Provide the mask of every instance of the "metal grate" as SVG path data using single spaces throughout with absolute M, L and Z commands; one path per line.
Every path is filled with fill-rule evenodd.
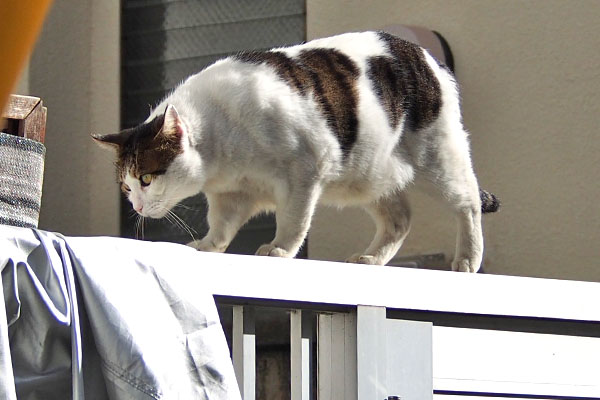
M 243 50 L 264 49 L 298 43 L 305 40 L 305 0 L 267 0 L 255 1 L 233 0 L 124 0 L 122 4 L 122 128 L 134 126 L 146 118 L 150 107 L 158 103 L 167 93 L 188 76 L 198 72 L 218 59 Z M 253 253 L 259 245 L 272 239 L 275 227 L 274 217 L 270 216 L 253 220 L 243 228 L 229 248 L 229 252 L 244 253 Z M 183 207 L 173 210 L 198 232 L 193 233 L 197 239 L 206 233 L 205 212 L 206 208 L 203 195 L 184 201 Z M 150 240 L 164 240 L 184 243 L 191 240 L 190 233 L 166 221 L 147 220 L 143 236 Z M 136 219 L 128 202 L 123 199 L 121 217 L 121 231 L 123 236 L 134 237 Z

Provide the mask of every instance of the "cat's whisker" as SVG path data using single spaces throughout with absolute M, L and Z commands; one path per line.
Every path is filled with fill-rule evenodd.
M 198 232 L 196 231 L 188 225 L 185 221 L 172 211 L 171 210 L 167 210 L 167 214 L 165 216 L 171 223 L 177 226 L 181 229 L 187 232 L 193 240 L 196 240 L 196 236 L 198 235 Z
M 145 218 L 142 216 L 138 214 L 135 225 L 135 233 L 136 239 L 140 240 L 144 240 L 145 236 Z
M 173 225 L 178 227 L 180 229 L 186 231 L 185 227 L 184 227 L 169 213 L 168 212 L 165 216 L 168 221 Z
M 158 200 L 158 203 L 161 204 L 170 203 L 174 201 L 178 202 L 171 208 L 179 208 L 187 210 L 198 211 L 199 209 L 182 203 L 178 203 L 179 200 L 180 202 L 180 198 L 165 198 Z M 167 208 L 168 207 L 162 206 L 163 208 Z
M 175 213 L 171 212 L 171 213 L 174 218 L 182 228 L 183 229 L 188 232 L 192 240 L 192 241 L 197 239 L 198 234 L 199 233 L 189 226 L 185 221 L 175 214 Z
M 200 209 L 196 208 L 182 204 L 177 204 L 172 208 L 180 208 L 185 210 L 194 211 L 200 211 L 198 210 Z
M 140 219 L 139 215 L 136 219 L 135 224 L 135 235 L 136 239 L 139 239 L 140 233 Z

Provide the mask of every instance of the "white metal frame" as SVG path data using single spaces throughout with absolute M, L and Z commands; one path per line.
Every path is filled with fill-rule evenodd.
M 319 399 L 376 400 L 398 395 L 406 399 L 454 398 L 467 395 L 471 398 L 483 397 L 542 398 L 600 398 L 600 283 L 580 282 L 381 267 L 315 261 L 246 256 L 203 254 L 199 272 L 218 302 L 286 308 L 290 310 L 291 376 L 291 396 L 293 400 Z M 233 360 L 245 400 L 255 399 L 253 363 L 255 359 L 252 332 L 244 318 L 247 306 L 239 305 L 234 310 Z M 303 314 L 312 311 L 317 312 L 316 338 L 311 337 Z M 311 341 L 316 339 L 318 351 L 316 368 L 311 367 Z M 317 393 L 311 393 L 310 374 L 317 372 Z

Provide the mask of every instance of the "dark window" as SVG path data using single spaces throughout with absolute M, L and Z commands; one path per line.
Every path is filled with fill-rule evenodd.
M 148 116 L 149 108 L 157 103 L 181 81 L 223 57 L 245 50 L 263 49 L 299 43 L 305 40 L 305 0 L 218 0 L 122 0 L 122 128 L 136 126 Z M 272 215 L 255 218 L 242 229 L 227 252 L 253 254 L 260 244 L 270 242 L 275 233 L 275 221 Z M 194 230 L 193 235 L 196 239 L 203 237 L 207 231 L 205 202 L 203 194 L 185 201 L 173 211 Z M 166 220 L 145 219 L 144 239 L 186 243 L 192 240 L 190 233 L 177 224 Z M 136 223 L 137 217 L 128 201 L 123 198 L 121 210 L 121 231 L 123 236 L 136 238 Z

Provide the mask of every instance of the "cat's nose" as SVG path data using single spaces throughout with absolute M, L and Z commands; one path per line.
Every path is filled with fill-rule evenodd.
M 141 213 L 143 209 L 143 205 L 139 204 L 141 205 L 138 205 L 134 206 L 134 208 L 136 212 Z

